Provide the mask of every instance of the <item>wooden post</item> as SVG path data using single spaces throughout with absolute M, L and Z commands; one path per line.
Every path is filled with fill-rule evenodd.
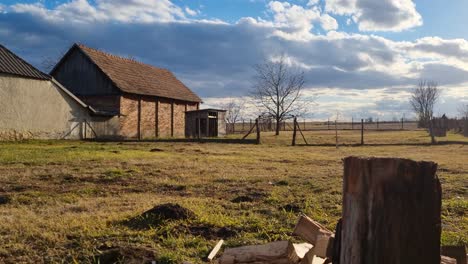
M 249 126 L 251 131 L 252 127 L 252 119 L 248 120 L 250 121 L 250 125 Z
M 87 137 L 87 123 L 85 119 L 84 126 L 84 138 L 86 141 Z
M 303 123 L 304 125 L 304 129 L 302 130 L 306 131 L 306 121 L 305 118 Z
M 377 131 L 379 128 L 379 120 L 378 118 L 376 122 L 377 124 Z
M 404 118 L 402 118 L 401 121 L 401 130 L 404 130 Z
M 329 117 L 327 122 L 328 128 L 329 131 L 330 129 L 330 121 Z
M 159 138 L 159 101 L 160 100 L 156 99 L 155 104 L 155 137 L 158 138 Z
M 389 264 L 402 263 L 440 264 L 441 210 L 441 186 L 436 174 L 437 164 L 430 162 L 417 162 L 405 159 L 385 158 L 365 158 L 349 157 L 344 159 L 343 200 L 340 264 L 369 263 Z
M 259 120 L 259 118 L 257 118 L 256 121 L 257 136 L 256 137 L 256 144 L 260 144 L 261 142 L 260 133 L 261 135 L 260 131 Z
M 293 131 L 292 146 L 295 146 L 296 144 L 297 127 L 297 119 L 298 118 L 294 117 L 293 126 Z
M 245 130 L 245 122 L 243 118 L 242 123 L 242 132 L 246 131 Z
M 361 145 L 364 145 L 364 121 L 365 120 L 361 119 Z
M 141 98 L 139 98 L 138 101 L 138 111 L 137 116 L 138 114 L 137 119 L 137 136 L 138 140 L 141 140 L 142 136 L 141 138 Z
M 465 118 L 464 121 L 463 133 L 464 137 L 468 137 L 468 118 Z
M 286 131 L 286 121 L 283 121 L 283 131 Z
M 351 126 L 352 124 L 352 130 L 354 130 L 354 118 L 352 116 L 352 121 Z
M 174 100 L 172 100 L 171 103 L 171 137 L 174 137 Z

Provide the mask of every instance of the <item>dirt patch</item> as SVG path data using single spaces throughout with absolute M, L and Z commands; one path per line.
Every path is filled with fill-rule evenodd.
M 95 259 L 97 263 L 105 264 L 122 263 L 136 264 L 139 263 L 151 263 L 157 260 L 158 257 L 155 251 L 150 248 L 142 247 L 104 247 L 99 249 L 102 253 L 96 256 Z
M 141 229 L 145 229 L 153 227 L 158 226 L 167 221 L 187 220 L 197 218 L 194 212 L 177 204 L 167 203 L 169 204 L 164 204 L 158 205 L 151 209 L 137 216 L 126 221 L 125 224 L 133 228 Z
M 298 213 L 302 211 L 300 210 L 302 210 L 300 206 L 296 204 L 287 204 L 278 208 L 281 210 L 285 210 L 283 211 Z
M 218 227 L 210 225 L 206 225 L 202 224 L 203 225 L 187 226 L 178 226 L 176 232 L 183 234 L 189 234 L 195 236 L 200 236 L 208 240 L 226 239 L 234 237 L 238 234 L 239 230 L 235 228 L 231 227 Z
M 238 196 L 231 200 L 231 202 L 235 203 L 250 202 L 254 202 L 262 200 L 265 196 L 266 198 L 266 194 L 261 192 L 250 192 L 250 193 L 243 195 Z
M 8 204 L 11 200 L 11 198 L 9 196 L 5 195 L 0 195 L 0 205 Z
M 236 203 L 249 202 L 253 202 L 254 200 L 254 198 L 250 196 L 242 195 L 244 196 L 239 196 L 231 200 L 231 202 Z
M 149 151 L 151 152 L 163 152 L 164 150 L 158 148 L 154 148 Z

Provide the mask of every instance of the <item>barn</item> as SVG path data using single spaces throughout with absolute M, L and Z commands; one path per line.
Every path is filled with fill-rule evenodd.
M 124 58 L 79 44 L 74 44 L 50 73 L 75 95 L 105 117 L 93 120 L 92 126 L 97 137 L 116 137 L 128 139 L 147 139 L 165 137 L 185 137 L 185 113 L 189 111 L 198 110 L 201 102 L 200 98 L 179 80 L 168 70 L 145 64 L 129 58 Z
M 86 125 L 94 111 L 54 79 L 50 76 L 40 71 L 16 55 L 5 47 L 0 44 L 0 140 L 46 139 L 83 139 Z

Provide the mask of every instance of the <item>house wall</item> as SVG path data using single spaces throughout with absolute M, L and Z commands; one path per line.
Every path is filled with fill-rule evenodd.
M 90 119 L 88 110 L 78 103 L 62 90 L 50 81 L 31 79 L 9 75 L 0 74 L 0 140 L 44 139 L 59 139 L 65 137 L 71 139 L 81 139 L 83 130 L 83 120 Z
M 121 97 L 120 104 L 120 136 L 127 138 L 138 138 L 139 102 L 140 100 L 140 131 L 142 139 L 149 139 L 159 137 L 163 138 L 170 137 L 185 137 L 185 113 L 186 109 L 197 109 L 197 104 L 188 102 L 176 101 L 171 99 L 159 98 L 151 96 L 144 96 L 129 94 L 125 94 Z

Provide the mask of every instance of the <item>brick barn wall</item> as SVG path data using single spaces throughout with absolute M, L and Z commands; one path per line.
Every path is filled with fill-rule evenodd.
M 155 98 L 147 97 L 142 97 L 141 106 L 141 135 L 143 139 L 154 138 L 156 137 L 155 127 L 156 123 L 155 104 Z
M 164 138 L 165 137 L 171 137 L 171 100 L 167 99 L 160 98 L 159 101 L 160 101 L 159 106 L 159 136 Z
M 120 105 L 121 107 L 120 112 L 122 116 L 120 118 L 120 135 L 125 138 L 137 138 L 138 111 L 138 97 L 131 95 L 125 95 L 121 96 Z
M 186 104 L 181 102 L 175 102 L 174 105 L 174 137 L 184 137 L 185 135 L 185 112 Z
M 141 115 L 140 126 L 142 139 L 150 139 L 156 137 L 156 101 L 158 101 L 158 135 L 163 138 L 167 137 L 171 137 L 171 123 L 172 119 L 171 115 L 172 109 L 172 99 L 159 98 L 147 96 L 129 95 L 122 95 L 120 102 L 120 111 L 122 115 L 120 118 L 120 136 L 127 138 L 138 138 L 138 100 L 141 100 Z M 174 101 L 174 115 L 173 119 L 174 123 L 174 137 L 185 137 L 185 111 L 195 110 L 198 108 L 196 103 L 183 102 L 179 101 Z

